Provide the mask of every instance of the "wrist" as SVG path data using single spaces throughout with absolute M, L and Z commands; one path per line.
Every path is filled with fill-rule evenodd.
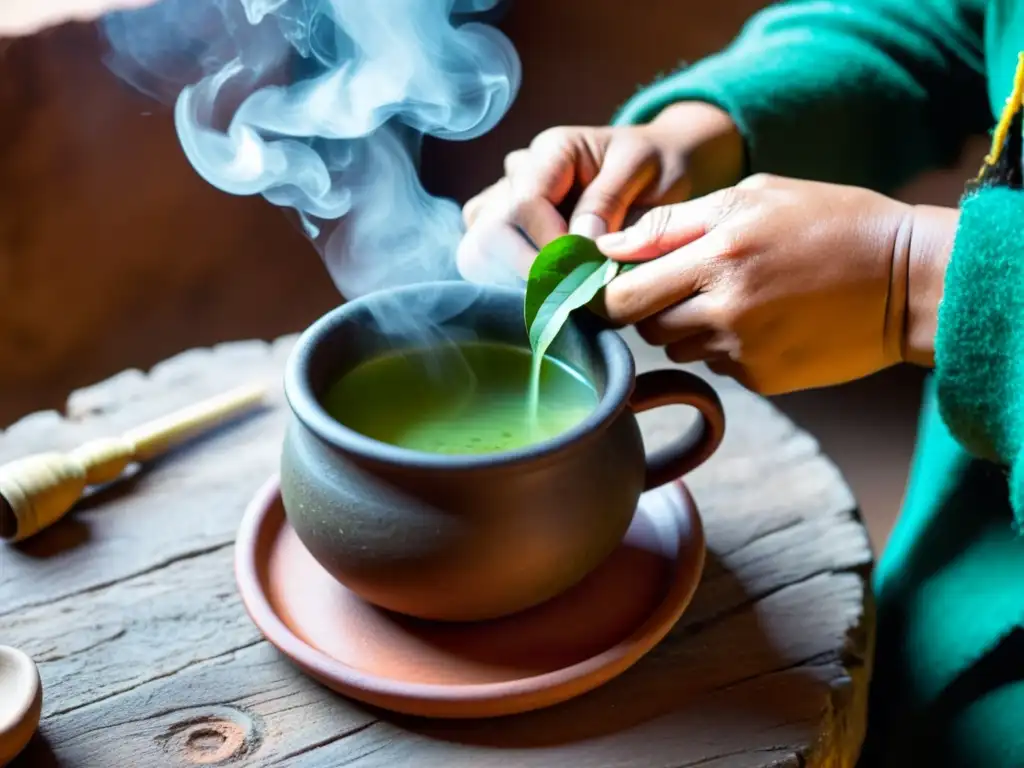
M 648 125 L 648 129 L 658 136 L 661 144 L 686 158 L 687 173 L 692 185 L 691 197 L 697 197 L 736 184 L 742 179 L 746 162 L 746 150 L 744 141 L 734 121 L 726 111 L 708 102 L 684 101 L 667 106 Z
M 909 206 L 899 226 L 893 251 L 890 307 L 894 308 L 889 314 L 899 349 L 899 361 L 930 368 L 934 366 L 934 344 L 939 304 L 942 298 L 946 269 L 952 250 L 959 218 L 959 209 L 925 205 Z

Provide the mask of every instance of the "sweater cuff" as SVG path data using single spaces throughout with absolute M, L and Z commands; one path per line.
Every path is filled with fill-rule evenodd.
M 1003 188 L 984 188 L 963 198 L 956 238 L 946 273 L 943 298 L 939 308 L 935 344 L 935 375 L 939 410 L 952 435 L 972 454 L 1004 466 L 1009 470 L 1011 499 L 1019 529 L 1024 527 L 1024 458 L 1020 455 L 1024 439 L 1024 238 L 1019 225 L 1024 219 L 1024 192 Z
M 674 72 L 639 91 L 613 114 L 611 125 L 635 125 L 649 122 L 668 106 L 685 101 L 699 101 L 714 105 L 730 115 L 743 141 L 745 152 L 744 176 L 760 172 L 885 189 L 892 188 L 907 177 L 905 165 L 921 165 L 916 156 L 925 142 L 909 149 L 898 141 L 889 142 L 879 149 L 871 128 L 893 119 L 892 135 L 898 137 L 908 117 L 895 114 L 888 104 L 904 95 L 910 84 L 893 82 L 894 75 L 887 78 L 875 77 L 874 62 L 865 63 L 851 52 L 849 70 L 841 80 L 830 68 L 823 68 L 817 51 L 802 51 L 798 48 L 787 58 L 786 38 L 764 45 L 755 57 L 744 47 L 728 48 Z

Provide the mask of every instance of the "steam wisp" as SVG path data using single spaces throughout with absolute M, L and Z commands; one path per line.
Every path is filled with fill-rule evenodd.
M 465 230 L 457 203 L 429 195 L 418 178 L 417 165 L 423 137 L 468 141 L 490 131 L 507 112 L 520 86 L 520 61 L 509 39 L 480 19 L 504 0 L 161 0 L 154 6 L 110 15 L 103 24 L 111 49 L 108 66 L 127 83 L 174 107 L 175 126 L 184 154 L 198 174 L 213 186 L 233 195 L 260 195 L 277 206 L 294 211 L 305 233 L 320 253 L 330 277 L 346 300 L 377 292 L 370 306 L 376 324 L 395 345 L 437 347 L 436 369 L 427 374 L 441 376 L 457 390 L 471 393 L 476 381 L 458 349 L 473 333 L 445 324 L 477 299 L 472 292 L 441 295 L 427 289 L 397 299 L 378 292 L 397 287 L 459 278 L 455 255 Z
M 154 6 L 110 15 L 103 24 L 112 52 L 107 64 L 123 79 L 155 97 L 174 104 L 176 129 L 183 149 L 194 169 L 213 186 L 235 195 L 257 195 L 296 212 L 307 235 L 315 243 L 337 288 L 347 298 L 401 285 L 458 277 L 454 254 L 464 231 L 457 203 L 428 195 L 417 175 L 418 154 L 424 135 L 458 141 L 476 138 L 494 127 L 513 102 L 520 84 L 520 63 L 512 44 L 500 31 L 474 18 L 495 8 L 499 0 L 163 0 Z

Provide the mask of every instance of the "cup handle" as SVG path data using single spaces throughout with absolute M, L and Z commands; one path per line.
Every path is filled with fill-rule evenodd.
M 725 433 L 725 416 L 723 407 L 715 390 L 703 379 L 691 373 L 680 370 L 665 369 L 645 372 L 637 376 L 629 407 L 636 413 L 667 405 L 686 405 L 697 409 L 700 418 L 696 427 L 670 444 L 647 456 L 646 467 L 645 492 L 672 481 L 703 464 L 720 445 Z

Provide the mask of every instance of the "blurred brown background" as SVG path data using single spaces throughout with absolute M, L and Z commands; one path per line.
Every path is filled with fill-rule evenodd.
M 0 426 L 36 408 L 60 408 L 68 391 L 131 367 L 143 369 L 186 348 L 233 339 L 266 338 L 297 331 L 340 300 L 315 251 L 275 208 L 258 198 L 233 198 L 207 185 L 192 170 L 179 149 L 169 112 L 119 82 L 102 64 L 103 49 L 93 26 L 73 25 L 6 45 L 0 56 Z M 429 144 L 423 174 L 431 190 L 463 200 L 500 175 L 502 157 L 550 124 L 603 124 L 622 101 L 658 74 L 726 45 L 761 1 L 640 0 L 514 0 L 503 27 L 518 48 L 524 67 L 523 89 L 509 116 L 492 134 L 465 144 Z M 845 472 L 868 517 L 876 547 L 883 541 L 900 502 L 915 429 L 921 373 L 896 369 L 847 387 L 780 398 L 779 404 L 815 436 Z M 904 196 L 915 201 L 954 203 L 964 177 L 976 168 L 982 147 L 971 147 L 961 168 L 919 180 Z

